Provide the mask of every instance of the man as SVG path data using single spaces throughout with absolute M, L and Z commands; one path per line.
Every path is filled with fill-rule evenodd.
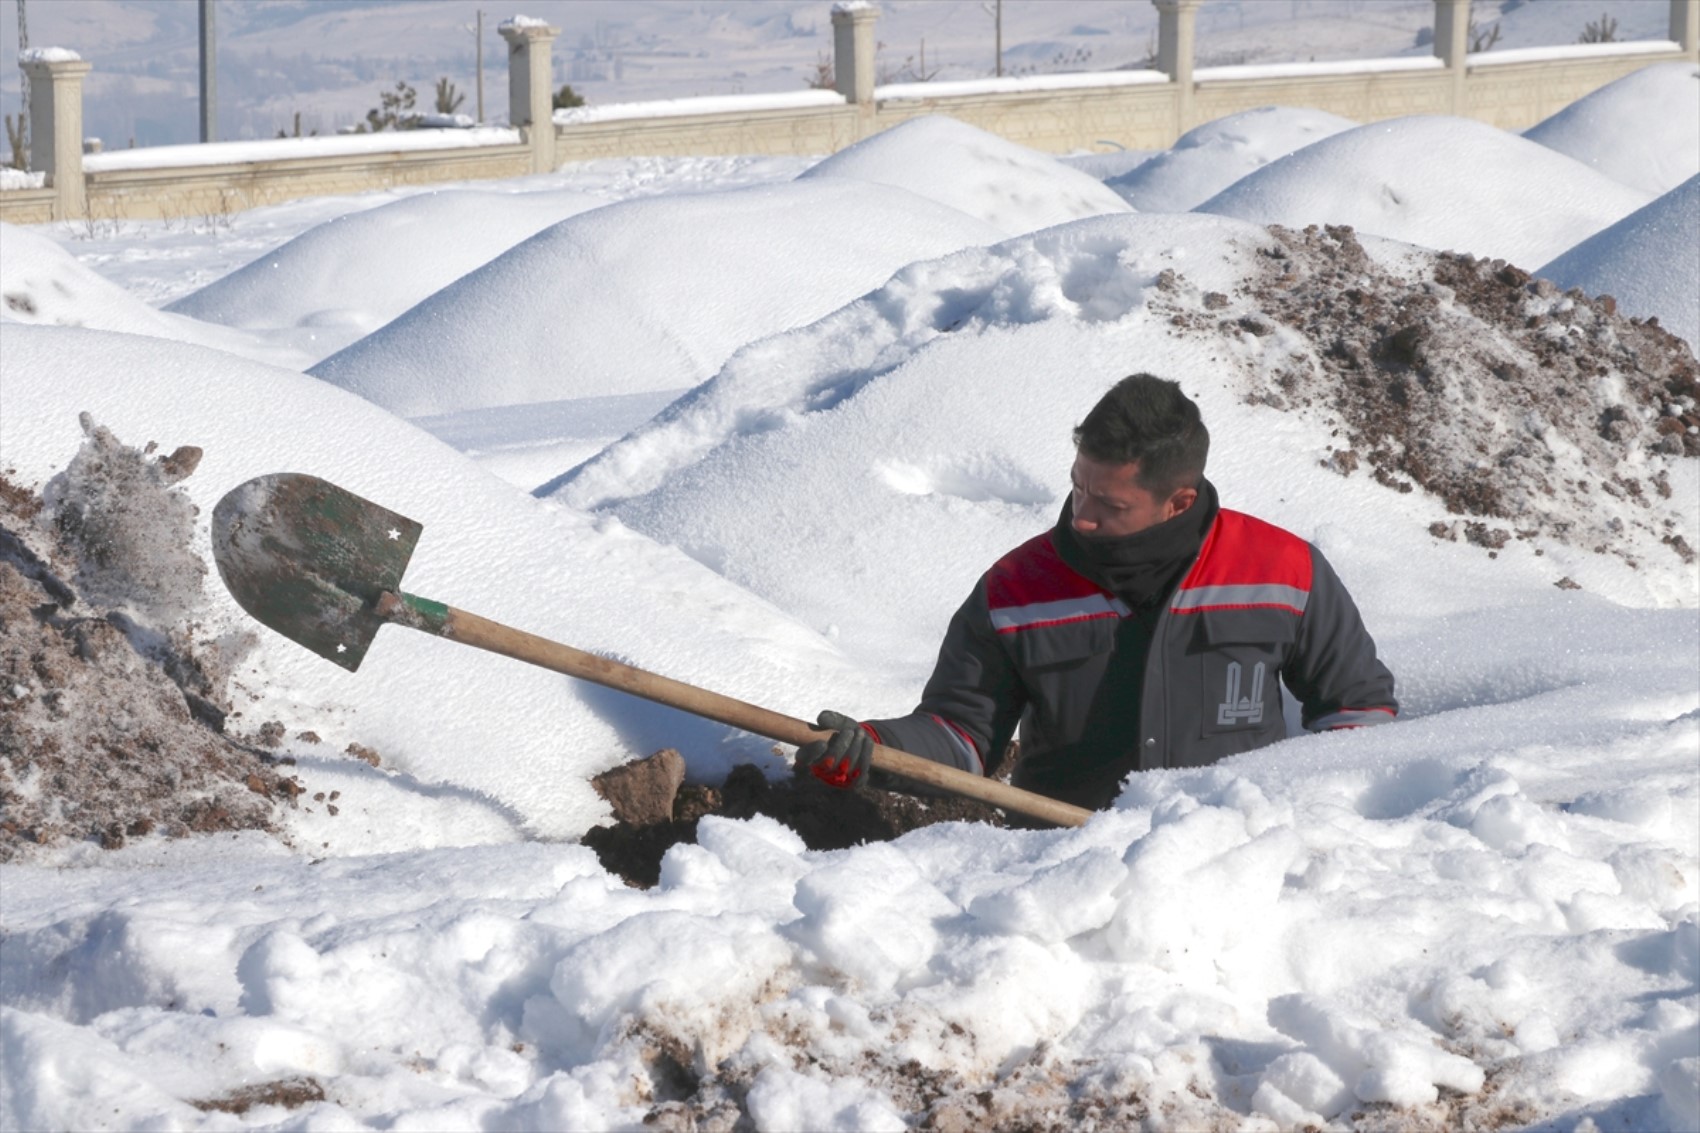
M 1395 718 L 1394 684 L 1342 583 L 1317 549 L 1295 535 L 1247 515 L 1219 508 L 1215 488 L 1203 477 L 1209 442 L 1197 405 L 1173 382 L 1138 373 L 1114 385 L 1074 431 L 1073 490 L 1055 527 L 1009 552 L 985 573 L 951 622 L 919 707 L 907 717 L 859 723 L 835 712 L 821 712 L 818 726 L 835 734 L 800 748 L 799 758 L 826 781 L 853 788 L 865 780 L 873 742 L 980 774 L 1019 730 L 1022 754 L 1012 781 L 1017 786 L 1090 809 L 1109 806 L 1130 771 L 1203 765 L 1285 738 L 1280 682 L 1301 702 L 1305 727 L 1314 731 L 1382 723 Z

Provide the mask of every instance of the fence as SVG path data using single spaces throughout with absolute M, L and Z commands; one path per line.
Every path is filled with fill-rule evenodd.
M 1129 149 L 1165 149 L 1190 127 L 1238 111 L 1268 105 L 1309 106 L 1363 122 L 1414 114 L 1471 116 L 1508 129 L 1523 129 L 1590 92 L 1651 62 L 1700 61 L 1700 0 L 1669 0 L 1669 40 L 1469 53 L 1470 0 L 1436 0 L 1432 57 L 1194 69 L 1194 31 L 1199 0 L 1151 0 L 1160 15 L 1155 69 L 978 81 L 875 85 L 875 7 L 864 0 L 845 0 L 833 7 L 835 90 L 552 111 L 552 54 L 557 29 L 517 17 L 499 29 L 509 47 L 509 130 L 416 130 L 349 137 L 164 147 L 83 155 L 81 85 L 92 66 L 63 48 L 31 51 L 22 62 L 31 91 L 31 169 L 42 174 L 43 186 L 0 190 L 0 221 L 27 223 L 218 214 L 306 196 L 552 171 L 567 161 L 642 155 L 827 154 L 917 115 L 945 114 L 1036 149 L 1061 152 L 1113 145 Z

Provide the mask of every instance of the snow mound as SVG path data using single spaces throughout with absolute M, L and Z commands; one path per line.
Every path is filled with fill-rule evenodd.
M 298 369 L 310 363 L 311 358 L 275 338 L 207 324 L 182 315 L 156 310 L 81 263 L 51 238 L 27 228 L 0 222 L 0 322 L 85 327 L 204 345 L 253 359 Z
M 1700 255 L 1681 253 L 1700 249 L 1700 175 L 1696 175 L 1640 210 L 1587 239 L 1536 271 L 1563 288 L 1576 287 L 1591 295 L 1611 295 L 1623 312 L 1643 317 L 1657 317 L 1666 328 L 1686 341 L 1700 355 Z
M 906 263 L 998 239 L 997 231 L 975 218 L 899 189 L 828 180 L 622 202 L 574 217 L 547 229 L 433 295 L 377 332 L 313 367 L 312 373 L 401 415 L 410 416 L 693 386 L 710 376 L 736 348 L 753 339 L 813 320 L 878 285 Z
M 597 197 L 574 191 L 507 193 L 445 189 L 418 195 L 323 222 L 226 276 L 168 305 L 167 310 L 205 321 L 249 329 L 304 328 L 296 340 L 316 361 L 363 337 L 449 283 L 551 224 L 606 203 Z
M 1419 116 L 1372 124 L 1334 135 L 1263 167 L 1197 207 L 1197 211 L 1298 228 L 1311 224 L 1348 225 L 1360 231 L 1437 249 L 1504 259 L 1524 267 L 1541 263 L 1646 204 L 1650 197 L 1526 139 L 1476 121 L 1451 117 Z
M 1582 97 L 1524 132 L 1523 137 L 1566 155 L 1619 182 L 1655 195 L 1666 193 L 1700 172 L 1700 66 L 1690 61 L 1649 65 Z
M 1055 520 L 1071 456 L 1070 431 L 1113 380 L 1136 368 L 1174 377 L 1200 402 L 1217 442 L 1210 467 L 1226 502 L 1305 532 L 1321 522 L 1350 525 L 1355 507 L 1424 546 L 1456 537 L 1497 554 L 1512 540 L 1525 544 L 1518 561 L 1555 581 L 1563 574 L 1664 601 L 1692 600 L 1697 522 L 1685 494 L 1696 462 L 1684 456 L 1687 425 L 1700 423 L 1693 359 L 1674 338 L 1542 288 L 1513 269 L 1381 243 L 1387 267 L 1368 258 L 1351 235 L 1277 236 L 1255 225 L 1195 213 L 1090 219 L 904 269 L 884 288 L 809 327 L 745 347 L 716 377 L 543 491 L 574 507 L 603 509 L 637 530 L 673 545 L 836 639 L 854 656 L 931 657 L 946 620 L 986 564 Z M 866 540 L 915 565 L 896 588 L 884 572 L 857 568 Z M 1598 545 L 1622 560 L 1614 572 L 1590 562 Z M 1360 459 L 1374 475 L 1341 480 Z
M 850 180 L 896 186 L 960 210 L 997 228 L 1002 235 L 1012 236 L 1083 217 L 1129 212 L 1128 203 L 1096 179 L 1049 156 L 946 116 L 930 115 L 906 121 L 830 156 L 800 175 L 799 180 Z
M 624 529 L 536 502 L 394 416 L 321 381 L 193 347 L 67 328 L 7 327 L 3 369 L 7 461 L 21 484 L 46 480 L 76 452 L 82 410 L 132 436 L 198 439 L 205 455 L 182 489 L 198 509 L 196 554 L 207 555 L 206 519 L 224 493 L 258 474 L 304 469 L 422 522 L 426 530 L 405 579 L 410 590 L 582 648 L 609 651 L 646 668 L 799 715 L 815 709 L 794 702 L 799 671 L 870 689 L 827 643 L 684 558 Z M 300 759 L 343 750 L 351 741 L 369 747 L 417 800 L 450 791 L 479 813 L 480 837 L 514 837 L 521 827 L 542 836 L 575 837 L 607 814 L 587 781 L 596 771 L 669 745 L 684 753 L 693 777 L 713 779 L 738 760 L 773 765 L 768 743 L 520 663 L 396 628 L 382 631 L 360 671 L 352 675 L 254 623 L 217 584 L 207 586 L 206 632 L 257 630 L 262 641 L 235 679 L 242 688 L 266 690 L 263 707 L 234 705 L 278 719 L 290 736 L 309 729 L 330 746 L 300 745 Z M 694 621 L 681 633 L 681 595 L 695 608 L 717 611 L 713 624 Z M 418 832 L 421 846 L 466 836 L 459 826 Z M 359 823 L 323 835 L 338 842 L 359 836 Z
M 1140 212 L 1187 212 L 1255 170 L 1314 142 L 1359 126 L 1352 120 L 1315 109 L 1269 106 L 1240 112 L 1200 125 L 1181 136 L 1169 150 L 1162 152 L 1127 173 L 1105 182 Z

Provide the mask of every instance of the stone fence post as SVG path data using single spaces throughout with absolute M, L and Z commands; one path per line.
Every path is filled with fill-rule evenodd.
M 26 51 L 18 59 L 31 88 L 29 170 L 46 173 L 46 184 L 57 192 L 52 212 L 56 220 L 80 219 L 87 214 L 86 195 L 82 162 L 82 136 L 83 128 L 82 83 L 93 66 L 68 49 L 44 48 Z
M 834 66 L 835 88 L 848 102 L 872 109 L 874 104 L 876 42 L 874 36 L 874 26 L 879 12 L 869 0 L 841 0 L 830 10 L 834 36 Z
M 1471 0 L 1434 0 L 1434 30 L 1433 51 L 1435 56 L 1442 60 L 1449 72 L 1451 114 L 1464 115 L 1468 112 L 1466 86 Z
M 1679 44 L 1685 54 L 1691 57 L 1700 58 L 1700 0 L 1670 0 L 1669 30 L 1671 39 Z
M 553 121 L 552 44 L 560 30 L 530 17 L 516 16 L 498 25 L 498 31 L 509 46 L 509 122 L 522 130 L 522 136 L 530 145 L 533 173 L 552 172 L 556 166 L 556 133 Z
M 1193 125 L 1194 70 L 1196 35 L 1196 15 L 1203 0 L 1152 0 L 1159 14 L 1157 69 L 1167 74 L 1176 89 L 1176 109 L 1175 132 L 1177 138 Z

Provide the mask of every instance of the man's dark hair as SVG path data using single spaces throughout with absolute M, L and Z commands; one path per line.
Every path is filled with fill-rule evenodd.
M 1113 464 L 1138 463 L 1137 484 L 1163 499 L 1182 488 L 1197 488 L 1202 478 L 1208 454 L 1209 436 L 1196 403 L 1184 394 L 1177 383 L 1140 372 L 1118 381 L 1099 401 L 1073 432 L 1076 449 L 1092 460 Z

